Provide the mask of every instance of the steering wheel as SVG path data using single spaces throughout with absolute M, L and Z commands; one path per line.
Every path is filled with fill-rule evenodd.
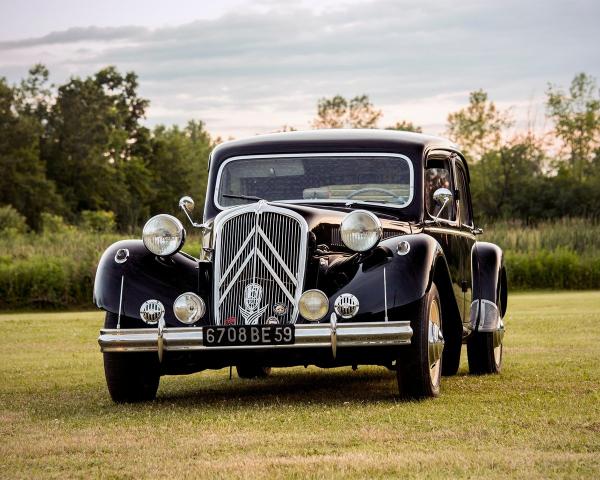
M 389 190 L 383 188 L 373 187 L 367 187 L 355 191 L 350 194 L 345 198 L 347 199 L 351 199 L 355 196 L 362 193 L 369 192 L 378 192 L 386 194 L 398 199 L 403 198 L 398 196 L 393 192 Z

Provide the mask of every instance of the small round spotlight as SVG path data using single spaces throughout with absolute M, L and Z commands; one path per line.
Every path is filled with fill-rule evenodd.
M 329 302 L 325 293 L 317 289 L 312 289 L 304 292 L 301 296 L 299 302 L 299 307 L 300 315 L 307 320 L 315 322 L 320 320 L 327 314 L 329 307 Z
M 173 305 L 173 310 L 176 317 L 179 321 L 188 325 L 196 322 L 204 316 L 206 309 L 205 302 L 199 296 L 192 292 L 187 292 L 178 296 Z

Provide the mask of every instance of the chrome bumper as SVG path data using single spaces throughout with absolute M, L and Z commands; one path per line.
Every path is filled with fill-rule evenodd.
M 319 324 L 299 324 L 295 326 L 295 343 L 290 345 L 218 346 L 207 347 L 203 345 L 203 327 L 163 328 L 160 336 L 158 328 L 146 329 L 102 329 L 98 341 L 102 352 L 138 352 L 157 351 L 162 358 L 162 351 L 207 351 L 230 350 L 257 350 L 320 348 L 331 348 L 335 357 L 337 349 L 348 347 L 372 347 L 410 344 L 412 332 L 409 321 L 400 321 L 357 323 L 337 323 L 333 317 L 331 323 Z

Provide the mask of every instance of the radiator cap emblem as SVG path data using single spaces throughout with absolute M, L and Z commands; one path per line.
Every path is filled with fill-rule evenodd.
M 267 305 L 260 307 L 260 303 L 262 299 L 263 288 L 257 283 L 249 283 L 244 290 L 244 304 L 245 308 L 239 307 L 241 315 L 244 318 L 245 324 L 257 324 L 259 319 L 263 314 L 267 308 Z

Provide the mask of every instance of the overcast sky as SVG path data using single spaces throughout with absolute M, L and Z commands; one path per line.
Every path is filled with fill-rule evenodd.
M 80 0 L 26 0 L 22 2 L 0 1 L 0 74 L 13 83 L 26 75 L 29 66 L 40 61 L 49 67 L 53 83 L 62 83 L 71 76 L 86 76 L 111 63 L 123 71 L 133 70 L 139 74 L 141 95 L 152 101 L 146 117 L 148 124 L 184 124 L 189 118 L 203 120 L 212 134 L 238 137 L 273 131 L 286 124 L 301 129 L 309 128 L 319 98 L 339 94 L 350 96 L 366 93 L 384 113 L 382 127 L 405 119 L 423 126 L 427 133 L 442 134 L 447 114 L 465 105 L 470 91 L 483 87 L 502 108 L 512 107 L 520 126 L 537 115 L 537 128 L 543 128 L 543 101 L 548 82 L 567 87 L 575 73 L 583 71 L 600 78 L 600 0 L 477 0 L 443 1 L 426 0 L 314 1 L 233 0 L 205 1 L 106 0 L 85 2 Z

